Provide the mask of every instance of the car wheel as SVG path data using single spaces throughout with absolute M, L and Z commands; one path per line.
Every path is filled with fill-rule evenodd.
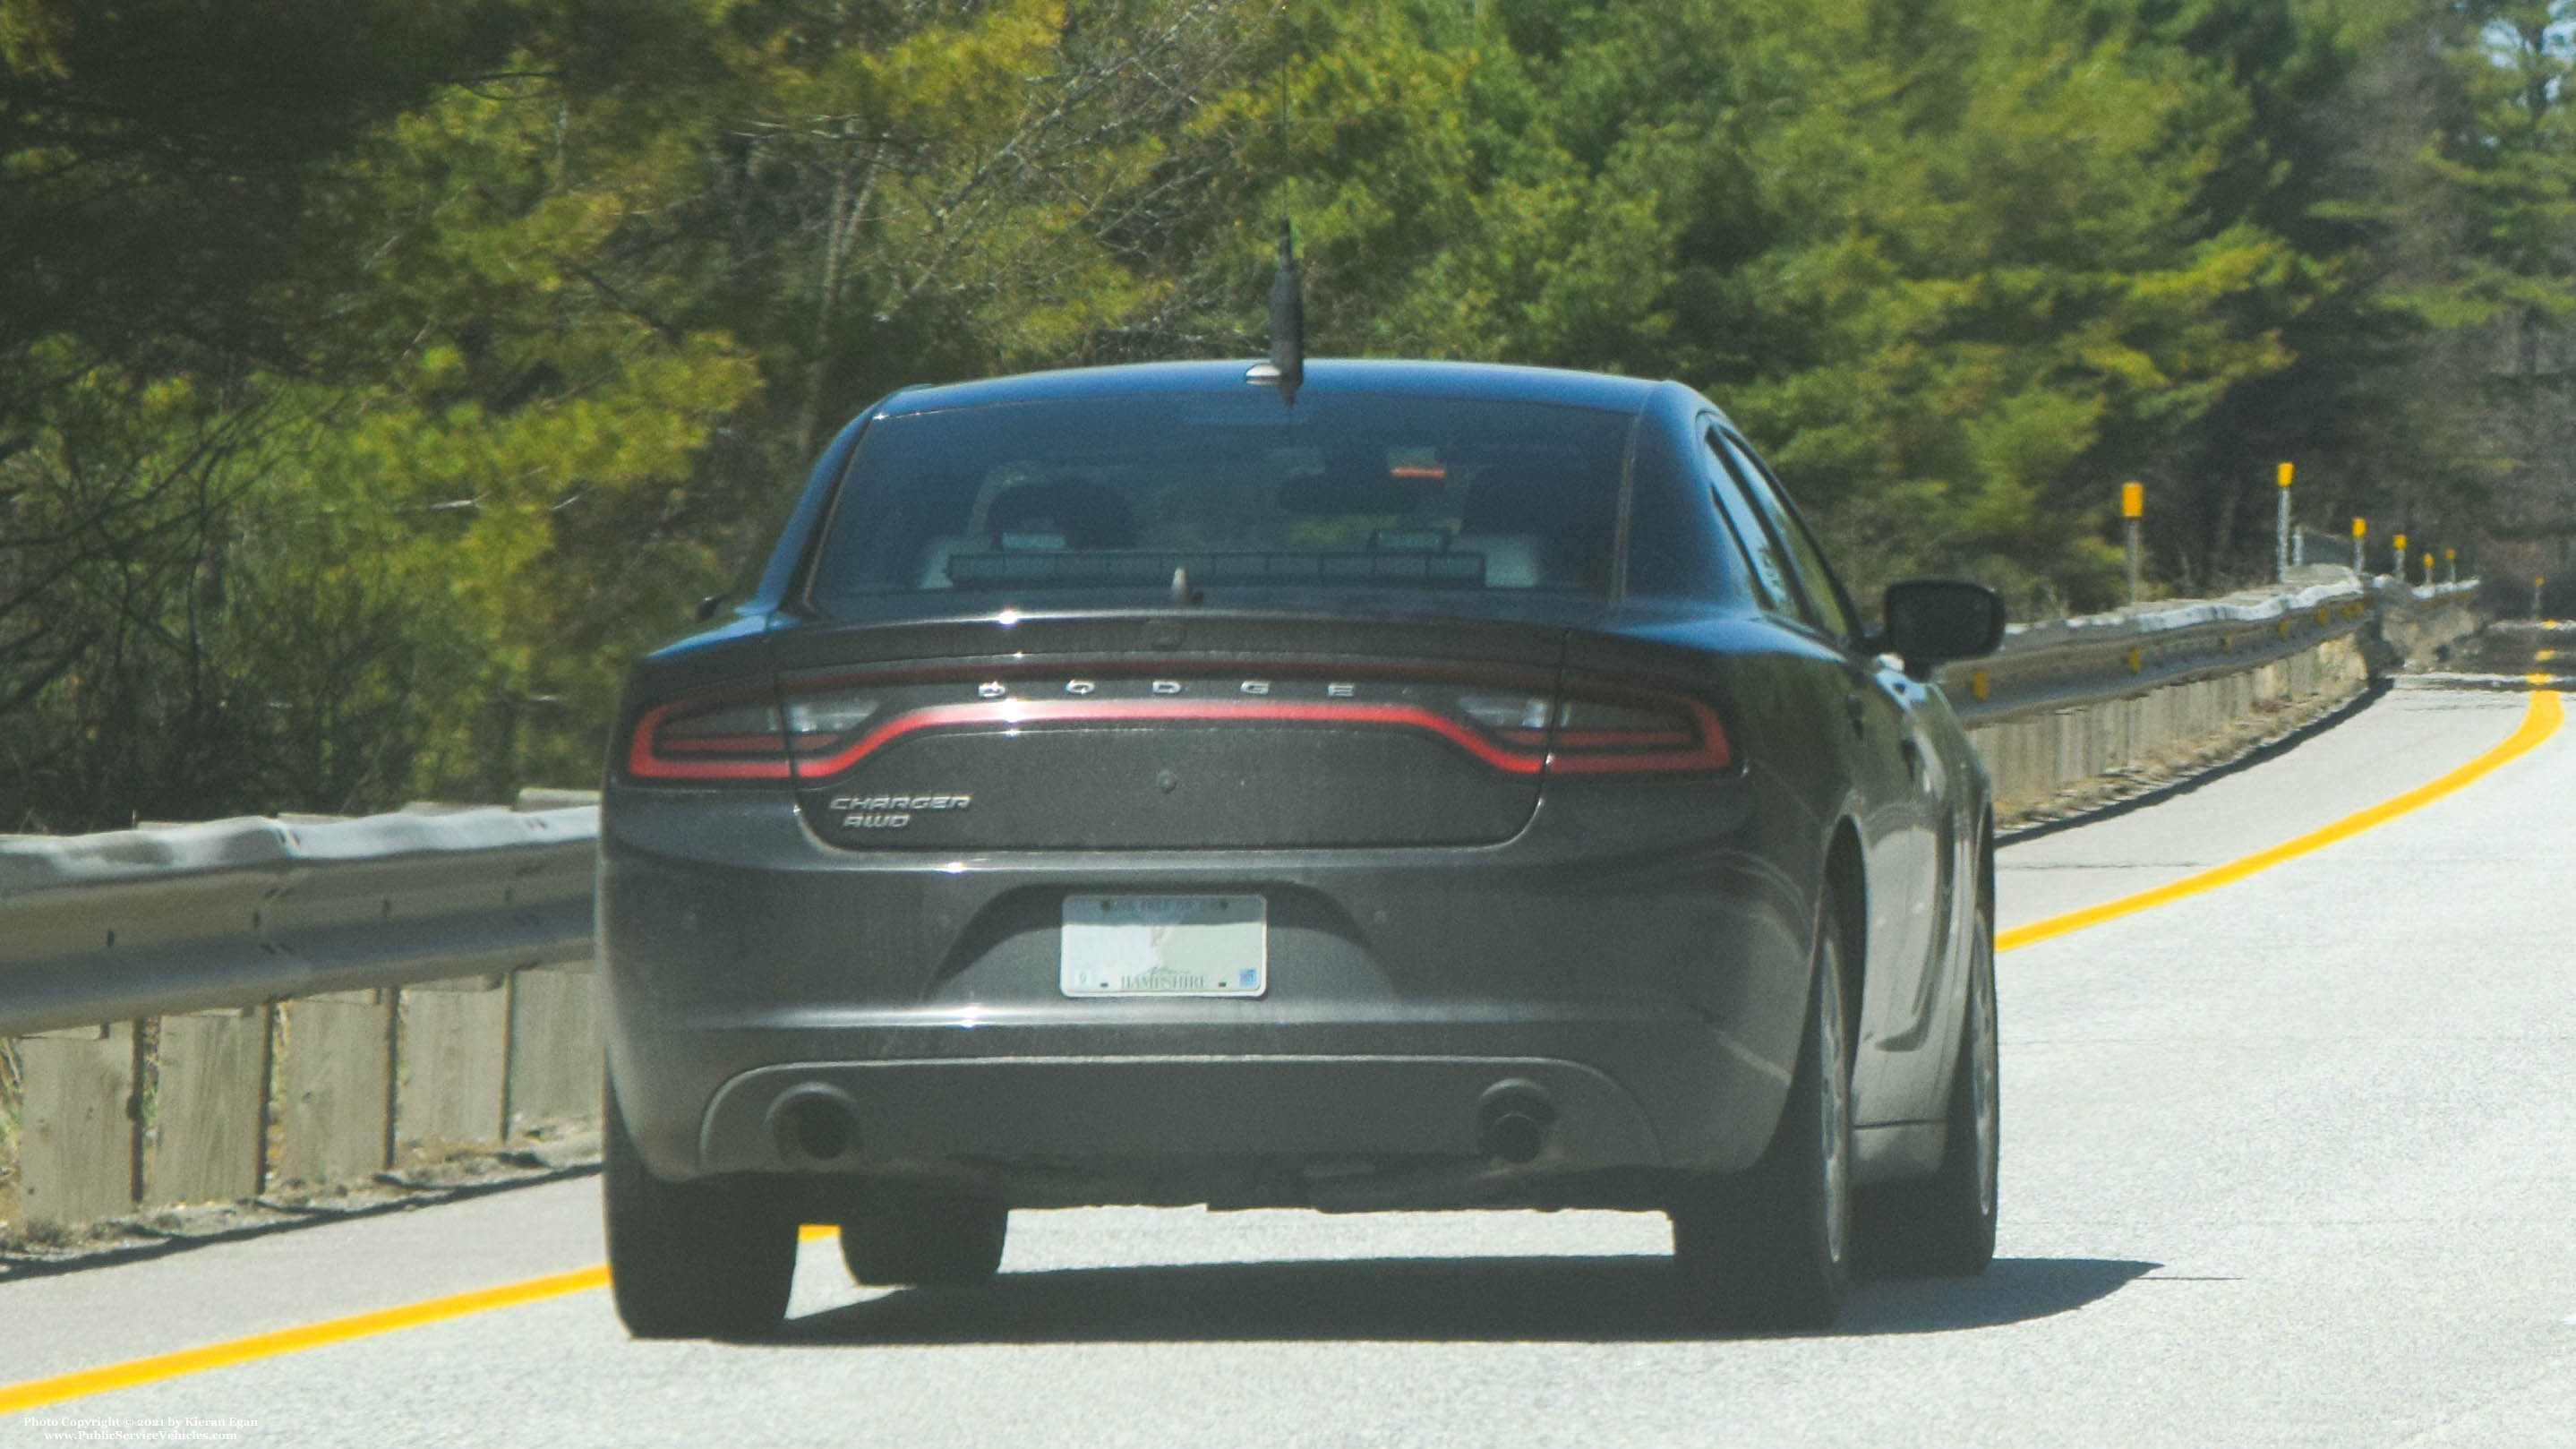
M 1956 1065 L 1946 1113 L 1945 1154 L 1939 1173 L 1927 1179 L 1873 1189 L 1860 1199 L 1862 1261 L 1872 1272 L 1897 1277 L 1965 1277 L 1982 1273 L 1991 1261 L 1996 1238 L 2000 1124 L 1999 1059 L 1991 921 L 1980 908 Z
M 840 1226 L 841 1252 L 851 1275 L 859 1284 L 871 1286 L 960 1285 L 985 1281 L 997 1271 L 1004 1249 L 1008 1223 L 1008 1207 L 990 1199 L 923 1196 L 889 1199 L 867 1213 L 844 1220 Z
M 613 1302 L 623 1324 L 637 1338 L 752 1338 L 773 1330 L 784 1316 L 796 1260 L 798 1225 L 752 1198 L 717 1183 L 669 1183 L 652 1175 L 629 1137 L 612 1088 L 604 1095 L 603 1182 L 606 1236 Z
M 1852 1145 L 1848 1016 L 1837 912 L 1830 897 L 1822 902 L 1808 1009 L 1795 1075 L 1773 1139 L 1756 1165 L 1739 1176 L 1694 1182 L 1670 1209 L 1675 1258 L 1686 1305 L 1695 1315 L 1711 1321 L 1761 1329 L 1815 1329 L 1832 1325 L 1848 1292 L 1853 1238 Z

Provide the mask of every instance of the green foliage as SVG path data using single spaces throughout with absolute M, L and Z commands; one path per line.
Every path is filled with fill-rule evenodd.
M 2230 390 L 2291 365 L 2281 331 L 2320 283 L 2316 267 L 2254 214 L 2267 191 L 2242 179 L 2253 106 L 2235 76 L 2144 28 L 2038 0 L 1584 6 L 1512 0 L 1477 18 L 1447 6 L 1355 5 L 1312 11 L 1289 45 L 1291 116 L 1274 194 L 1242 207 L 1229 253 L 1249 260 L 1273 208 L 1305 225 L 1319 341 L 1338 350 L 1484 357 L 1672 375 L 1708 389 L 1770 448 L 1865 584 L 1940 568 L 1978 572 L 2044 608 L 2105 602 L 2116 560 L 2101 538 L 2105 476 L 2185 434 Z M 1260 163 L 1267 97 L 1254 85 L 1216 116 Z
M 894 385 L 1098 360 L 1257 353 L 1275 218 L 1293 217 L 1305 249 L 1314 350 L 1510 360 L 1679 377 L 1716 397 L 1779 465 L 1862 592 L 1909 573 L 1965 573 L 2006 587 L 2024 614 L 2108 604 L 2118 573 L 2108 508 L 2120 480 L 2147 479 L 2155 573 L 2177 590 L 2224 587 L 2267 571 L 2270 462 L 2294 456 L 2319 520 L 2363 510 L 2416 532 L 2576 529 L 2574 138 L 2562 103 L 2573 0 L 1302 0 L 496 0 L 219 7 L 192 0 L 0 0 L 0 828 L 74 828 L 238 810 L 353 810 L 593 776 L 622 661 L 685 628 L 687 603 L 741 576 L 823 437 Z

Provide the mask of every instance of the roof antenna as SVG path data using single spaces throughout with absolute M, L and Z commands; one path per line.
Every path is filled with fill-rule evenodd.
M 1286 197 L 1283 189 L 1276 267 L 1269 298 L 1270 353 L 1267 361 L 1255 363 L 1245 374 L 1246 382 L 1276 385 L 1284 405 L 1292 410 L 1303 381 L 1305 345 L 1302 278 L 1296 256 L 1293 228 L 1286 211 Z M 1279 101 L 1279 139 L 1283 162 L 1289 153 L 1290 98 L 1285 55 L 1278 65 Z
M 1289 219 L 1282 215 L 1277 253 L 1277 264 L 1269 299 L 1270 362 L 1283 403 L 1291 407 L 1302 384 L 1305 353 L 1302 279 L 1294 249 L 1293 231 Z

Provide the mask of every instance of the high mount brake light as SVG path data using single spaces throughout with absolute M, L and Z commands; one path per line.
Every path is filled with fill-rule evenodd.
M 1152 680 L 1093 667 L 1078 692 L 1056 695 L 1035 678 L 1017 688 L 980 679 L 973 700 L 922 698 L 908 705 L 888 696 L 966 674 L 790 682 L 782 703 L 739 690 L 672 701 L 649 710 L 636 722 L 627 751 L 627 772 L 640 779 L 680 781 L 817 781 L 845 773 L 910 735 L 949 729 L 1026 729 L 1163 723 L 1182 726 L 1273 725 L 1392 729 L 1434 735 L 1490 767 L 1513 775 L 1674 773 L 1723 769 L 1733 761 L 1729 741 L 1714 710 L 1699 701 L 1653 688 L 1582 681 L 1568 698 L 1508 687 L 1460 689 L 1442 670 L 1340 667 L 1248 681 L 1226 676 Z M 1338 676 L 1368 677 L 1370 698 Z

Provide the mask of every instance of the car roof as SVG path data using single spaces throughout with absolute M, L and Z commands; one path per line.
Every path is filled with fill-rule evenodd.
M 1493 399 L 1635 412 L 1645 407 L 1659 383 L 1592 372 L 1478 363 L 1395 360 L 1311 359 L 1306 364 L 1301 395 L 1351 394 Z M 1204 392 L 1251 385 L 1245 377 L 1256 359 L 1162 362 L 1049 371 L 906 389 L 882 401 L 872 415 L 893 416 L 984 405 L 1165 393 Z

